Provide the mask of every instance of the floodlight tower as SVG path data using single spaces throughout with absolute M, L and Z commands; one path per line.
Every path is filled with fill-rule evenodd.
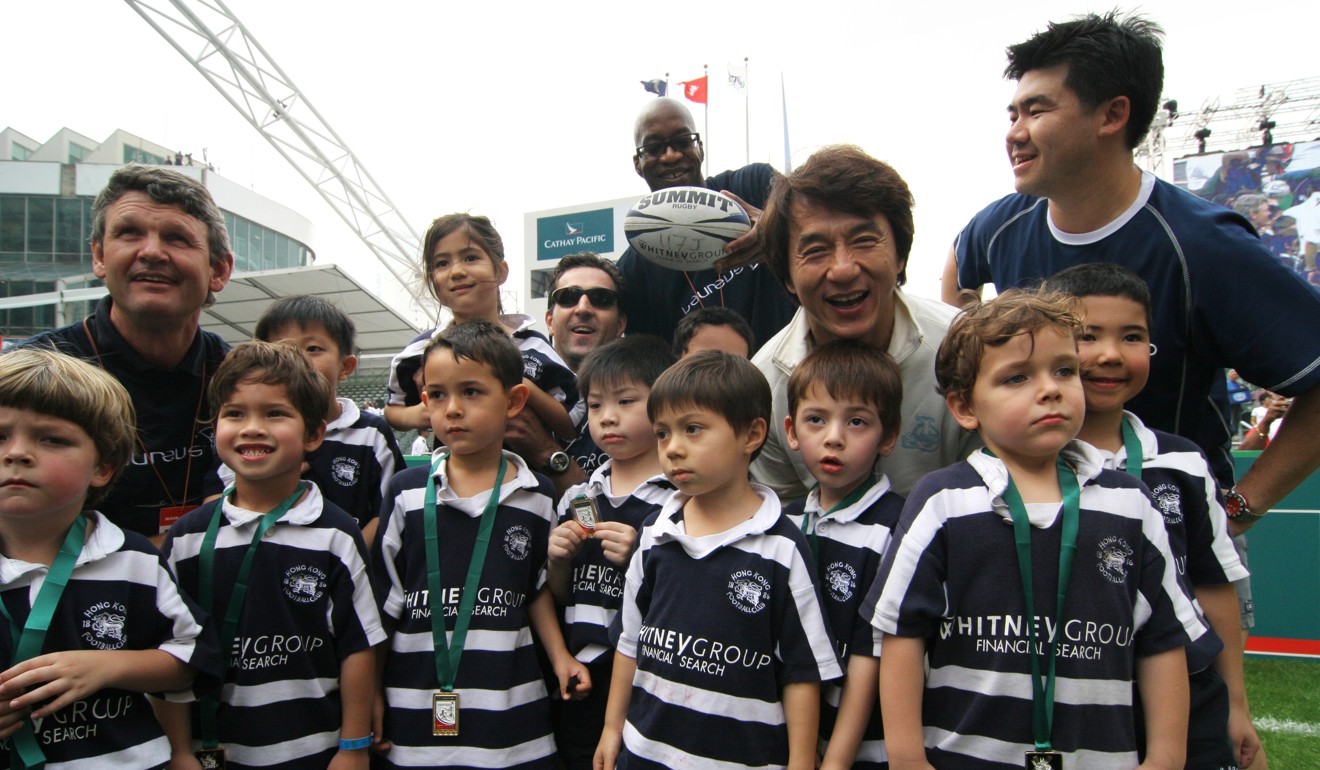
M 221 0 L 161 0 L 157 2 L 125 1 L 203 75 L 221 94 L 322 197 L 352 229 L 404 290 L 412 292 L 417 283 L 414 264 L 421 244 L 417 233 L 342 139 Z

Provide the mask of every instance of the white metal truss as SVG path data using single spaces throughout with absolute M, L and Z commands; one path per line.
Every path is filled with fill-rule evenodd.
M 160 0 L 154 3 L 125 0 L 138 13 L 204 76 L 246 120 L 315 188 L 405 289 L 417 285 L 415 263 L 421 239 L 356 156 L 221 0 Z
M 1267 121 L 1275 123 L 1270 132 L 1275 143 L 1306 141 L 1320 138 L 1320 76 L 1238 89 L 1229 101 L 1218 97 L 1206 101 L 1196 114 L 1183 114 L 1188 120 L 1179 121 L 1180 134 L 1175 137 L 1172 129 L 1165 129 L 1168 152 L 1176 157 L 1198 151 L 1199 142 L 1194 133 L 1204 128 L 1212 131 L 1205 139 L 1207 152 L 1242 149 L 1263 144 L 1265 130 L 1261 125 Z

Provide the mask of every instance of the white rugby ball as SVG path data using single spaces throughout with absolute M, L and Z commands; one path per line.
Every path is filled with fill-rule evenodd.
M 639 199 L 625 217 L 623 230 L 631 245 L 641 256 L 660 266 L 681 271 L 694 271 L 712 268 L 717 261 L 725 256 L 724 245 L 751 230 L 751 222 L 745 211 L 732 198 L 717 191 L 699 187 L 674 187 L 653 192 Z

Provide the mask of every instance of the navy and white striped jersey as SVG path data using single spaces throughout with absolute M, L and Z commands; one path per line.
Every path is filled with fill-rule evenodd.
M 383 596 L 382 614 L 394 624 L 383 681 L 387 704 L 385 737 L 395 745 L 383 759 L 389 767 L 554 768 L 556 760 L 547 693 L 533 643 L 527 608 L 544 585 L 547 543 L 554 516 L 554 489 L 549 480 L 529 470 L 520 457 L 505 451 L 510 473 L 499 492 L 499 504 L 454 690 L 459 696 L 459 736 L 437 737 L 432 735 L 432 696 L 438 689 L 430 611 L 442 606 L 451 635 L 489 491 L 459 499 L 447 483 L 445 460 L 437 471 L 437 522 L 440 538 L 443 597 L 438 602 L 429 595 L 423 515 L 428 467 L 414 467 L 397 474 L 391 483 L 373 551 L 373 568 Z
M 1227 207 L 1207 201 L 1144 170 L 1140 190 L 1127 210 L 1099 229 L 1080 234 L 1062 232 L 1050 219 L 1048 199 L 1013 193 L 987 206 L 973 217 L 956 241 L 959 289 L 993 283 L 998 291 L 1031 285 L 1075 264 L 1109 261 L 1132 270 L 1149 286 L 1152 340 L 1160 354 L 1151 358 L 1148 385 L 1127 404 L 1151 426 L 1191 438 L 1205 452 L 1221 485 L 1233 484 L 1235 463 L 1229 451 L 1230 428 L 1221 410 L 1228 405 L 1223 368 L 1235 368 L 1246 380 L 1286 396 L 1296 396 L 1320 386 L 1320 293 L 1295 271 L 1278 260 L 1261 241 L 1248 219 Z M 1262 309 L 1258 312 L 1233 312 L 1239 308 Z M 1240 274 L 1250 280 L 1222 280 Z
M 564 611 L 566 641 L 571 653 L 583 663 L 590 663 L 606 656 L 612 658 L 614 646 L 610 638 L 610 628 L 622 602 L 625 568 L 617 567 L 606 558 L 599 540 L 587 539 L 572 560 L 571 599 Z M 607 460 L 587 481 L 569 488 L 559 500 L 559 523 L 573 519 L 572 502 L 579 494 L 594 498 L 600 521 L 618 521 L 640 532 L 645 522 L 674 494 L 675 488 L 662 474 L 641 483 L 631 494 L 612 495 L 611 463 Z
M 565 406 L 575 425 L 580 424 L 587 407 L 577 391 L 576 377 L 545 336 L 531 328 L 535 320 L 524 314 L 505 314 L 500 316 L 500 323 L 515 329 L 511 336 L 523 358 L 525 376 Z M 422 355 L 428 342 L 443 329 L 437 328 L 419 334 L 392 359 L 387 404 L 411 406 L 420 403 L 420 393 L 413 378 L 422 365 Z M 566 441 L 574 437 L 560 437 Z
M 1074 466 L 1081 486 L 1080 519 L 1075 558 L 1062 619 L 1055 616 L 1061 529 L 1058 506 L 1031 506 L 1035 608 L 1025 606 L 1009 513 L 1002 497 L 1009 478 L 1003 462 L 982 453 L 923 478 L 908 500 L 880 577 L 863 610 L 881 632 L 927 639 L 930 669 L 924 694 L 922 722 L 929 762 L 939 768 L 1019 768 L 1033 743 L 1028 623 L 1035 624 L 1038 642 L 1054 637 L 1058 641 L 1057 687 L 1052 738 L 1054 748 L 1065 753 L 1065 766 L 1101 770 L 1129 770 L 1138 764 L 1132 708 L 1135 658 L 1183 646 L 1207 631 L 1176 573 L 1163 523 L 1144 486 L 1128 474 L 1102 469 L 1096 449 L 1075 440 L 1063 452 Z
M 360 530 L 350 515 L 323 499 L 316 485 L 309 485 L 308 493 L 268 530 L 253 559 L 248 590 L 227 662 L 218 718 L 219 737 L 231 768 L 264 767 L 324 767 L 336 752 L 342 720 L 339 690 L 340 664 L 346 657 L 384 641 Z M 218 632 L 241 564 L 263 512 L 249 511 L 230 504 L 227 499 L 212 501 L 185 516 L 171 528 L 163 547 L 185 593 L 198 598 L 199 552 L 215 506 L 223 504 L 214 560 L 212 623 Z M 201 740 L 194 706 L 194 741 Z
M 1162 515 L 1178 572 L 1190 588 L 1203 585 L 1218 585 L 1242 579 L 1249 574 L 1239 558 L 1227 530 L 1227 518 L 1220 501 L 1220 494 L 1207 460 L 1195 443 L 1183 437 L 1150 429 L 1132 412 L 1124 412 L 1124 418 L 1134 430 L 1142 446 L 1142 480 L 1150 489 L 1157 509 Z M 1188 667 L 1193 674 L 1211 665 L 1223 646 L 1213 629 L 1188 648 Z M 1110 453 L 1097 449 L 1106 468 L 1127 471 L 1126 452 Z
M 160 650 L 209 675 L 219 671 L 219 655 L 213 635 L 203 635 L 199 609 L 182 595 L 159 553 L 143 536 L 122 530 L 98 512 L 87 512 L 94 523 L 52 619 L 41 653 L 77 650 Z M 107 687 L 35 723 L 35 734 L 47 759 L 47 770 L 69 770 L 91 759 L 94 767 L 160 768 L 167 765 L 171 750 L 144 694 Z M 49 571 L 46 566 L 0 556 L 0 600 L 20 628 L 26 623 L 32 604 Z M 0 659 L 7 668 L 16 648 L 9 623 L 0 620 Z M 10 740 L 0 741 L 0 767 L 10 768 Z
M 302 477 L 313 482 L 319 487 L 324 499 L 352 515 L 362 528 L 378 516 L 385 490 L 391 475 L 407 466 L 392 430 L 381 416 L 362 411 L 352 400 L 339 397 L 340 416 L 327 426 L 322 444 L 315 450 L 305 455 L 309 470 Z M 217 472 L 221 490 L 234 484 L 234 471 L 222 463 Z
M 882 475 L 859 500 L 846 508 L 826 514 L 820 504 L 818 488 L 812 490 L 804 500 L 794 502 L 785 509 L 786 516 L 800 529 L 806 516 L 808 533 L 814 533 L 817 539 L 816 571 L 821 589 L 824 610 L 829 621 L 836 652 L 846 675 L 849 655 L 880 657 L 882 635 L 860 613 L 864 598 L 871 592 L 905 499 L 892 490 L 887 476 Z M 875 703 L 853 766 L 854 770 L 878 770 L 887 766 L 880 710 Z M 820 730 L 822 745 L 827 744 L 837 718 L 844 679 L 823 685 Z
M 684 523 L 685 496 L 677 492 L 643 531 L 627 573 L 623 606 L 615 621 L 621 628 L 617 651 L 638 661 L 617 767 L 716 767 L 727 768 L 783 766 L 789 758 L 782 690 L 786 684 L 836 679 L 842 675 L 830 638 L 805 538 L 781 512 L 778 500 L 768 488 L 753 484 L 763 503 L 752 518 L 727 531 L 702 537 L 687 536 Z

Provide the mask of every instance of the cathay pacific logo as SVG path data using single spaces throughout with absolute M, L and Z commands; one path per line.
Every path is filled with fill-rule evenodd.
M 566 235 L 570 236 L 582 234 L 584 232 L 583 225 L 580 223 L 566 222 Z

